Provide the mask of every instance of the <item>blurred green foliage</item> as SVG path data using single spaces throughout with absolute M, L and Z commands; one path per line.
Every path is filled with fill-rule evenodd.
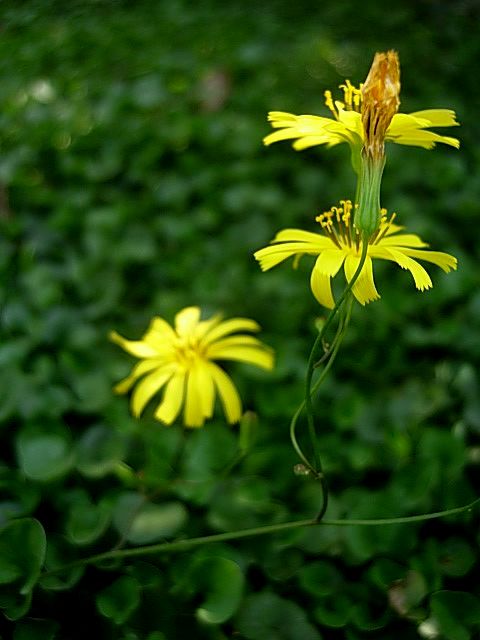
M 477 493 L 480 459 L 479 331 L 480 299 L 476 229 L 480 191 L 477 63 L 480 43 L 473 27 L 480 17 L 477 0 L 365 2 L 205 1 L 170 0 L 153 2 L 32 0 L 23 3 L 3 2 L 0 8 L 0 225 L 1 317 L 0 368 L 2 447 L 0 511 L 0 637 L 37 640 L 95 637 L 129 640 L 219 639 L 233 637 L 248 640 L 476 638 L 480 627 L 478 514 L 406 526 L 347 528 L 320 527 L 204 547 L 178 555 L 152 556 L 40 576 L 40 572 L 111 548 L 207 534 L 313 516 L 318 506 L 318 486 L 292 471 L 297 460 L 287 439 L 289 419 L 302 397 L 304 368 L 321 310 L 309 293 L 307 258 L 296 272 L 286 266 L 262 275 L 251 255 L 285 225 L 314 229 L 313 216 L 352 192 L 347 148 L 296 153 L 286 145 L 262 148 L 268 109 L 323 114 L 323 89 L 334 88 L 347 77 L 356 83 L 364 78 L 375 50 L 398 49 L 402 65 L 402 111 L 433 107 L 455 108 L 461 122 L 461 151 L 390 148 L 382 200 L 412 230 L 460 259 L 459 271 L 447 276 L 433 269 L 434 290 L 420 295 L 404 272 L 386 265 L 376 273 L 382 300 L 356 312 L 337 365 L 321 390 L 317 405 L 320 445 L 333 496 L 327 517 L 394 517 L 454 507 L 471 501 Z M 156 313 L 171 321 L 176 311 L 191 304 L 257 319 L 279 359 L 273 375 L 238 366 L 230 369 L 252 414 L 240 432 L 224 425 L 220 417 L 196 433 L 164 428 L 150 418 L 134 421 L 124 398 L 114 398 L 110 387 L 130 369 L 128 358 L 106 340 L 110 329 L 138 338 Z

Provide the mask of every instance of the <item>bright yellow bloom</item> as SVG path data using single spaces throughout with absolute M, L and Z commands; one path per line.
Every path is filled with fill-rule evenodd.
M 213 415 L 216 391 L 218 391 L 228 423 L 238 422 L 243 412 L 239 395 L 231 379 L 214 361 L 219 360 L 231 360 L 245 362 L 269 370 L 273 369 L 273 351 L 253 336 L 236 333 L 240 331 L 256 332 L 261 328 L 255 321 L 244 318 L 235 318 L 224 321 L 217 315 L 208 320 L 200 321 L 200 308 L 188 306 L 176 315 L 174 328 L 160 317 L 153 318 L 147 331 L 140 341 L 130 341 L 111 331 L 110 338 L 129 353 L 141 359 L 129 376 L 116 385 L 114 392 L 122 394 L 128 392 L 137 381 L 131 399 L 132 414 L 138 417 L 152 397 L 164 388 L 163 397 L 154 414 L 156 419 L 168 425 L 174 422 L 184 405 L 184 424 L 188 427 L 202 427 L 205 420 Z
M 352 202 L 344 199 L 339 205 L 320 215 L 316 219 L 321 226 L 322 234 L 295 229 L 286 229 L 279 232 L 269 246 L 261 249 L 254 254 L 264 272 L 292 256 L 299 258 L 304 254 L 318 255 L 311 276 L 311 289 L 319 304 L 331 309 L 335 304 L 331 287 L 331 278 L 335 276 L 343 265 L 345 275 L 348 283 L 357 269 L 362 251 L 362 238 L 352 223 Z M 410 271 L 415 283 L 416 288 L 422 291 L 432 287 L 432 282 L 426 270 L 416 259 L 434 263 L 446 272 L 457 268 L 457 259 L 446 253 L 424 250 L 427 245 L 415 234 L 398 233 L 404 228 L 393 223 L 395 213 L 388 220 L 386 210 L 382 209 L 382 217 L 379 229 L 368 241 L 367 257 L 363 268 L 358 279 L 354 284 L 352 291 L 357 300 L 363 305 L 380 297 L 376 289 L 373 276 L 373 259 L 382 259 L 395 262 L 402 268 Z
M 297 150 L 324 144 L 331 147 L 343 142 L 349 143 L 352 148 L 360 150 L 364 143 L 364 130 L 361 113 L 362 95 L 362 84 L 358 89 L 347 80 L 340 86 L 344 94 L 344 101 L 333 100 L 331 91 L 325 91 L 325 103 L 334 118 L 311 115 L 299 115 L 278 111 L 270 111 L 267 117 L 275 131 L 264 138 L 264 144 L 269 145 L 275 142 L 290 139 L 294 140 L 293 147 Z M 454 111 L 446 109 L 428 109 L 407 114 L 395 113 L 386 131 L 385 137 L 386 141 L 432 149 L 437 142 L 459 148 L 459 142 L 456 138 L 440 135 L 427 129 L 431 127 L 441 127 L 458 126 Z

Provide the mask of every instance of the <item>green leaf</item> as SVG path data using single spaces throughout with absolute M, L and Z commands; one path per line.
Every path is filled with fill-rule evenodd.
M 28 594 L 36 583 L 45 558 L 46 546 L 46 537 L 42 526 L 38 520 L 29 518 L 10 521 L 0 532 L 0 556 L 1 562 L 0 571 L 1 583 L 17 582 L 16 588 L 23 595 Z
M 54 640 L 59 626 L 57 622 L 51 620 L 35 619 L 26 619 L 16 624 L 13 636 L 13 640 Z
M 59 432 L 43 432 L 36 429 L 29 429 L 21 432 L 17 438 L 17 454 L 20 467 L 27 477 L 32 480 L 46 482 L 52 481 L 61 477 L 69 471 L 73 464 L 74 456 L 69 439 L 65 433 Z
M 321 640 L 321 635 L 308 621 L 306 612 L 297 604 L 289 600 L 282 598 L 275 594 L 266 591 L 247 597 L 237 619 L 237 626 L 240 633 L 248 640 L 299 640 Z
M 6 618 L 13 621 L 20 619 L 29 611 L 32 599 L 32 591 L 25 595 L 13 590 L 11 586 L 0 588 L 0 606 Z
M 192 574 L 193 585 L 198 593 L 204 594 L 204 600 L 196 611 L 197 618 L 201 621 L 208 624 L 221 624 L 230 618 L 236 611 L 241 601 L 244 585 L 244 576 L 237 563 L 227 558 L 216 556 L 203 559 L 197 563 Z
M 448 576 L 461 577 L 468 573 L 475 564 L 477 557 L 471 546 L 464 540 L 460 538 L 450 538 L 439 544 L 439 563 L 442 573 Z
M 208 517 L 208 521 L 211 527 L 217 530 L 224 531 L 259 526 L 281 520 L 284 516 L 285 510 L 283 506 L 273 501 L 269 496 L 270 487 L 267 482 L 259 478 L 230 478 L 224 485 L 212 503 Z
M 186 523 L 188 514 L 184 505 L 179 502 L 169 502 L 161 504 L 154 504 L 146 502 L 142 496 L 133 492 L 123 492 L 116 501 L 113 516 L 113 522 L 118 531 L 125 539 L 134 544 L 148 544 L 164 538 L 173 536 Z
M 86 545 L 90 544 L 100 537 L 105 531 L 110 521 L 111 515 L 111 508 L 109 504 L 105 502 L 98 505 L 93 505 L 89 501 L 71 505 L 65 528 L 67 536 L 73 544 L 80 545 Z
M 78 442 L 76 447 L 77 459 L 77 467 L 80 472 L 87 477 L 92 478 L 100 478 L 112 472 L 116 467 L 123 460 L 126 453 L 126 440 L 124 436 L 116 431 L 114 428 L 99 424 L 88 429 L 82 436 Z
M 344 628 L 350 619 L 352 608 L 352 601 L 346 595 L 339 593 L 321 600 L 323 601 L 314 608 L 314 617 L 323 625 L 334 628 Z
M 298 575 L 300 585 L 306 592 L 316 596 L 325 596 L 337 592 L 342 585 L 343 579 L 341 574 L 333 563 L 325 561 L 317 561 L 306 565 L 299 570 Z
M 186 444 L 182 467 L 184 477 L 196 483 L 202 480 L 207 480 L 213 477 L 233 458 L 236 453 L 236 445 L 235 438 L 232 432 L 225 427 L 221 427 L 214 424 L 207 429 L 198 430 L 192 433 Z
M 373 562 L 366 573 L 366 575 L 372 583 L 383 590 L 389 587 L 394 581 L 399 580 L 405 575 L 405 567 L 399 563 L 386 558 L 379 558 Z
M 64 535 L 49 534 L 47 542 L 47 546 L 45 562 L 45 568 L 47 571 L 56 570 L 75 561 L 78 557 L 75 547 L 68 543 Z M 40 584 L 42 588 L 56 591 L 61 591 L 71 589 L 80 579 L 85 571 L 85 565 L 81 566 L 71 567 L 63 571 L 61 571 L 44 576 L 40 580 Z
M 26 614 L 30 607 L 33 588 L 38 580 L 45 556 L 46 538 L 43 528 L 39 521 L 32 518 L 26 518 L 12 521 L 0 530 L 0 574 L 1 578 L 0 595 L 0 606 L 8 619 L 15 620 Z
M 431 598 L 431 611 L 438 624 L 440 631 L 447 640 L 470 640 L 472 632 L 471 626 L 477 628 L 480 624 L 480 600 L 473 595 L 467 592 L 442 590 L 433 594 Z
M 129 574 L 136 579 L 143 589 L 147 589 L 152 588 L 157 589 L 162 583 L 162 573 L 158 567 L 145 561 L 138 561 L 128 566 L 127 570 Z
M 141 588 L 136 579 L 130 576 L 122 576 L 102 591 L 96 597 L 96 603 L 98 611 L 104 616 L 112 620 L 115 624 L 120 625 L 126 621 L 139 605 Z

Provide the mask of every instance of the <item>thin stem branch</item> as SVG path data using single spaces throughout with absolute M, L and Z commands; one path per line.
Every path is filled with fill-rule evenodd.
M 442 511 L 418 515 L 393 518 L 367 519 L 324 519 L 320 521 L 313 519 L 301 520 L 211 535 L 133 548 L 132 549 L 114 550 L 98 554 L 72 562 L 60 567 L 44 572 L 41 577 L 56 574 L 76 567 L 108 561 L 142 556 L 152 554 L 180 552 L 208 543 L 222 542 L 263 535 L 305 527 L 320 525 L 327 526 L 375 526 L 407 524 L 445 517 L 470 511 L 480 503 L 480 497 L 473 502 L 463 506 Z
M 345 302 L 350 296 L 353 288 L 361 273 L 368 255 L 368 238 L 364 235 L 362 242 L 362 250 L 359 262 L 354 273 L 328 317 L 322 329 L 318 334 L 311 351 L 308 362 L 305 384 L 305 396 L 302 404 L 292 418 L 290 432 L 292 443 L 297 453 L 301 450 L 295 435 L 295 426 L 301 411 L 305 408 L 308 428 L 313 454 L 313 463 L 309 462 L 305 455 L 301 453 L 300 457 L 321 484 L 322 496 L 322 504 L 315 521 L 321 521 L 328 507 L 328 485 L 322 467 L 318 446 L 315 428 L 312 395 L 312 377 L 317 364 L 318 354 L 328 330 L 337 314 L 342 308 Z

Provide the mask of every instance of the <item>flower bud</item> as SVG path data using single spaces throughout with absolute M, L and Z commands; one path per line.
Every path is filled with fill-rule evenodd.
M 394 50 L 383 53 L 376 53 L 372 65 L 362 88 L 362 105 L 361 112 L 364 135 L 364 147 L 366 155 L 373 157 L 383 156 L 385 135 L 394 115 L 397 113 L 400 102 L 399 98 L 400 88 L 400 72 L 398 55 Z

